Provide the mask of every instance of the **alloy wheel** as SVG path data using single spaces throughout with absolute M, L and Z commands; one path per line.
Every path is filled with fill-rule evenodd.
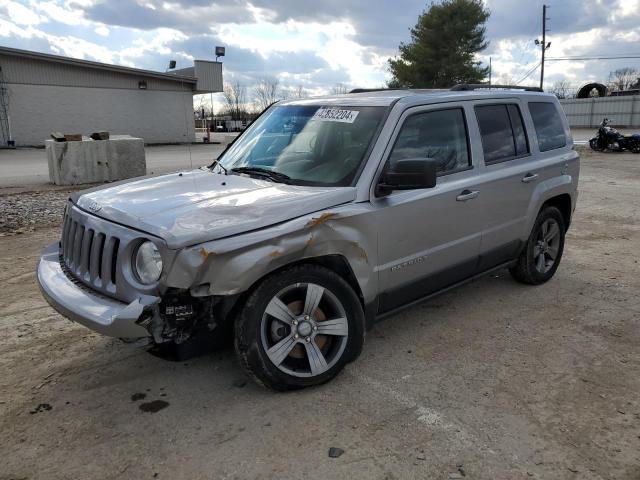
M 560 246 L 561 234 L 560 226 L 554 218 L 549 218 L 540 224 L 533 252 L 534 261 L 536 270 L 541 274 L 545 274 L 552 269 L 558 256 Z
M 336 296 L 328 289 L 314 283 L 299 283 L 283 288 L 268 303 L 262 318 L 261 329 L 261 339 L 263 347 L 271 363 L 284 373 L 297 377 L 314 377 L 322 374 L 331 368 L 341 357 L 346 347 L 349 333 L 348 321 L 345 309 Z

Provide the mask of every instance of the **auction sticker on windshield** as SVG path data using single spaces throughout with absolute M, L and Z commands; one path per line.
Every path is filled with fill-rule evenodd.
M 347 110 L 335 108 L 321 108 L 314 114 L 313 119 L 323 121 L 327 121 L 349 123 L 353 123 L 358 115 L 360 111 Z

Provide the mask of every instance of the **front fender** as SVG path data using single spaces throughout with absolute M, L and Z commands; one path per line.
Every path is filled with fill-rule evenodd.
M 344 206 L 297 218 L 275 226 L 201 244 L 186 248 L 179 252 L 167 278 L 167 285 L 171 287 L 197 289 L 200 294 L 228 296 L 244 292 L 266 275 L 287 265 L 303 260 L 332 255 L 338 255 L 344 258 L 355 275 L 365 301 L 374 299 L 377 286 L 377 274 L 374 268 L 377 258 L 377 236 L 373 226 L 365 220 L 371 205 L 363 203 Z

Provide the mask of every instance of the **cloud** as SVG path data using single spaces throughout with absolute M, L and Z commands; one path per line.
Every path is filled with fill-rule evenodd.
M 25 26 L 33 26 L 38 25 L 47 21 L 47 18 L 36 13 L 23 4 L 14 1 L 0 2 L 0 11 L 4 10 L 5 14 L 9 21 L 10 21 L 16 25 Z
M 109 35 L 110 31 L 105 25 L 97 25 L 94 30 L 98 35 L 105 36 L 105 37 Z
M 0 0 L 0 42 L 6 45 L 163 71 L 171 58 L 177 60 L 179 67 L 188 65 L 195 59 L 212 59 L 215 45 L 227 46 L 227 55 L 224 59 L 225 78 L 250 85 L 260 78 L 278 78 L 285 89 L 301 85 L 311 92 L 329 91 L 335 83 L 368 87 L 381 86 L 388 78 L 387 59 L 397 54 L 398 43 L 409 41 L 409 30 L 427 5 L 427 0 L 317 0 L 313 2 L 292 0 Z M 549 0 L 549 58 L 580 54 L 636 53 L 640 35 L 640 0 Z M 486 63 L 492 58 L 494 77 L 517 81 L 532 73 L 523 82 L 537 82 L 540 51 L 532 42 L 540 33 L 541 3 L 524 0 L 483 0 L 492 13 L 486 29 L 491 45 L 478 59 Z M 628 65 L 638 67 L 637 60 L 602 62 L 571 62 L 549 61 L 546 70 L 549 83 L 565 77 L 574 83 L 597 79 L 605 80 L 610 70 Z
M 157 0 L 149 0 L 142 2 L 130 0 L 105 0 L 82 8 L 83 14 L 88 19 L 108 25 L 113 25 L 144 30 L 152 30 L 158 28 L 168 28 L 180 30 L 186 33 L 210 30 L 211 26 L 234 22 L 243 23 L 254 21 L 248 3 L 237 0 L 230 0 L 226 2 L 202 2 L 196 1 L 187 3 L 169 2 Z
M 628 8 L 634 1 L 603 2 L 595 1 L 588 3 L 569 0 L 549 2 L 547 40 L 552 44 L 546 53 L 545 72 L 545 84 L 548 89 L 554 82 L 562 80 L 568 81 L 573 89 L 591 81 L 606 82 L 609 72 L 625 66 L 640 67 L 640 59 L 570 61 L 554 61 L 553 59 L 574 56 L 598 56 L 630 54 L 638 54 L 637 43 L 640 39 L 637 25 L 640 20 L 640 2 L 636 2 L 636 8 Z M 523 80 L 523 84 L 538 85 L 540 76 L 540 48 L 534 44 L 534 40 L 541 37 L 541 6 L 531 2 L 518 3 L 521 15 L 513 15 L 514 5 L 506 0 L 488 0 L 488 6 L 493 11 L 488 30 L 492 43 L 481 59 L 486 63 L 492 57 L 494 78 L 517 81 L 523 79 L 527 73 L 531 72 L 530 76 Z

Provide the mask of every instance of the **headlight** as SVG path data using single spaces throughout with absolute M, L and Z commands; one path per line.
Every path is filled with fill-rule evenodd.
M 145 241 L 137 247 L 134 261 L 135 271 L 138 278 L 143 284 L 151 284 L 157 281 L 160 277 L 163 266 L 162 259 L 159 251 L 155 245 L 150 241 Z

